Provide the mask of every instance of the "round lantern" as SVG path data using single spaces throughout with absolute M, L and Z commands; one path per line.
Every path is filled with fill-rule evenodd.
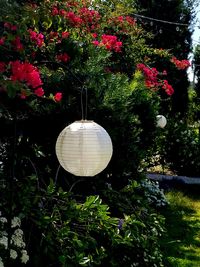
M 157 122 L 157 127 L 164 128 L 166 126 L 167 122 L 166 118 L 162 115 L 158 115 L 156 116 Z
M 80 121 L 76 121 L 65 128 L 61 132 L 57 139 L 56 146 L 56 154 L 60 164 L 67 171 L 77 176 L 93 176 L 99 173 L 106 168 L 112 156 L 113 148 L 111 139 L 106 130 L 99 125 L 93 121 L 82 120 Z

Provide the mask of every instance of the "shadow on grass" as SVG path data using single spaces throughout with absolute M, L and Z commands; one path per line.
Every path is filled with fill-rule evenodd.
M 166 219 L 166 232 L 163 237 L 161 241 L 161 247 L 163 251 L 164 255 L 164 266 L 169 267 L 200 267 L 200 203 L 200 187 L 188 186 L 180 186 L 174 190 L 170 191 L 166 194 L 170 204 L 162 213 Z

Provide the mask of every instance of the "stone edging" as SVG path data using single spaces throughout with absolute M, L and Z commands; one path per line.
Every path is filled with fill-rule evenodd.
M 153 174 L 148 173 L 146 174 L 147 178 L 148 178 L 152 180 L 158 181 L 162 182 L 160 181 L 172 181 L 172 180 L 176 182 L 179 182 L 184 184 L 199 185 L 200 185 L 200 177 L 189 177 L 183 176 L 169 175 Z

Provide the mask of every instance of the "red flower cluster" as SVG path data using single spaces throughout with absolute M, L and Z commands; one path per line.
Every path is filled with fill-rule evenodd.
M 19 36 L 16 36 L 14 40 L 12 42 L 13 47 L 14 45 L 14 49 L 18 51 L 22 51 L 24 48 L 22 44 Z
M 122 42 L 121 42 L 117 40 L 117 36 L 111 35 L 105 35 L 105 34 L 101 36 L 101 40 L 100 42 L 96 40 L 94 41 L 93 42 L 94 45 L 99 46 L 104 46 L 107 50 L 111 51 L 114 50 L 116 52 L 121 52 Z
M 158 75 L 159 73 L 156 68 L 150 68 L 141 63 L 137 65 L 137 69 L 141 71 L 142 71 L 143 75 L 144 73 L 145 79 L 145 84 L 148 88 L 153 89 L 157 89 L 160 87 L 165 90 L 165 91 L 168 95 L 172 95 L 174 93 L 174 89 L 172 87 L 168 82 L 169 81 L 165 80 L 163 81 L 158 79 Z M 163 75 L 166 75 L 166 71 L 165 72 L 164 70 Z
M 61 43 L 62 38 L 63 39 L 67 39 L 69 37 L 70 33 L 66 31 L 61 33 L 61 34 L 60 36 L 58 32 L 51 31 L 48 36 L 49 42 L 51 43 L 55 41 L 57 43 Z
M 128 24 L 133 25 L 137 24 L 136 23 L 136 20 L 129 16 L 126 16 L 125 19 L 127 23 L 128 21 Z
M 44 94 L 44 89 L 43 91 L 42 87 L 40 87 L 34 90 L 35 95 L 39 96 L 37 97 L 42 97 Z
M 15 25 L 10 24 L 12 23 L 6 22 L 4 23 L 4 27 L 12 31 L 16 31 L 17 30 L 17 26 Z
M 70 60 L 70 56 L 66 53 L 62 53 L 64 54 L 60 54 L 56 56 L 57 61 L 64 62 L 66 62 Z
M 48 37 L 50 42 L 53 42 L 55 38 L 56 40 L 58 37 L 58 32 L 50 31 L 52 32 L 50 32 Z
M 52 15 L 55 16 L 59 15 L 62 16 L 68 20 L 72 25 L 76 26 L 80 26 L 83 22 L 83 20 L 72 11 L 67 11 L 63 9 L 59 9 L 58 7 L 54 6 L 52 9 Z
M 4 45 L 5 41 L 5 37 L 1 37 L 3 38 L 0 38 L 0 45 Z
M 63 39 L 67 39 L 69 37 L 70 33 L 65 31 L 66 32 L 62 32 L 62 37 Z
M 89 8 L 83 7 L 85 8 L 81 8 L 78 12 L 79 15 L 85 25 L 85 26 L 89 26 L 89 28 L 91 24 L 93 24 L 93 28 L 92 26 L 93 29 L 100 19 L 100 15 L 98 11 L 87 9 Z
M 72 1 L 68 1 L 68 3 L 66 3 L 66 6 L 69 7 L 73 7 L 78 6 L 78 2 Z
M 53 8 L 52 6 L 51 14 L 54 16 L 59 15 L 59 11 L 57 7 L 55 5 Z
M 175 66 L 180 70 L 183 70 L 189 67 L 190 66 L 191 66 L 190 62 L 189 61 L 184 59 L 185 60 L 178 60 L 176 57 L 172 57 L 171 60 L 172 63 L 176 65 Z
M 31 64 L 27 62 L 22 63 L 19 61 L 12 61 L 14 62 L 10 62 L 12 76 L 10 77 L 12 81 L 15 81 L 24 82 L 29 86 L 30 86 L 34 89 L 41 86 L 42 84 L 42 83 L 38 69 Z
M 92 10 L 86 7 L 81 8 L 75 13 L 71 8 L 71 10 L 69 9 L 68 11 L 64 9 L 60 9 L 56 6 L 55 5 L 52 9 L 52 15 L 55 16 L 59 15 L 67 19 L 71 25 L 72 24 L 74 26 L 85 26 L 88 28 L 89 28 L 93 29 L 100 19 L 100 15 L 98 11 Z M 67 5 L 68 8 L 75 5 Z
M 156 68 L 151 68 L 147 67 L 143 64 L 142 63 L 137 65 L 137 68 L 143 72 L 145 77 L 145 83 L 148 88 L 154 88 L 158 86 L 159 84 L 157 76 L 158 76 L 158 72 Z
M 167 80 L 163 80 L 162 88 L 164 89 L 167 94 L 167 95 L 171 95 L 175 92 L 174 91 L 173 87 L 169 84 Z
M 36 43 L 38 47 L 41 47 L 44 43 L 44 35 L 40 33 L 38 33 L 30 29 L 27 31 L 29 32 L 31 41 L 32 41 Z
M 76 15 L 73 11 L 70 11 L 68 12 L 64 10 L 61 10 L 60 13 L 60 15 L 64 16 L 71 24 L 75 26 L 79 26 L 83 24 L 83 21 L 81 17 Z

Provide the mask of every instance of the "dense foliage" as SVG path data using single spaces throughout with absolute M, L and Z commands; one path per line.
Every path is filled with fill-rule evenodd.
M 129 1 L 90 1 L 48 1 L 23 1 L 14 4 L 9 1 L 2 1 L 2 6 L 5 11 L 0 16 L 0 95 L 1 151 L 0 188 L 2 199 L 0 206 L 0 262 L 1 266 L 18 266 L 22 263 L 32 266 L 136 266 L 163 266 L 158 240 L 163 230 L 163 218 L 156 213 L 155 209 L 167 203 L 157 186 L 146 181 L 140 173 L 145 166 L 144 161 L 150 159 L 153 153 L 153 144 L 157 135 L 156 118 L 160 108 L 160 96 L 165 95 L 168 99 L 173 93 L 173 88 L 167 80 L 167 70 L 162 66 L 154 67 L 155 58 L 162 58 L 171 66 L 183 69 L 189 65 L 188 61 L 176 59 L 168 51 L 148 46 L 145 41 L 152 36 L 145 32 L 132 16 L 133 8 Z M 67 123 L 86 118 L 93 119 L 106 128 L 112 138 L 114 149 L 113 157 L 107 169 L 98 176 L 91 178 L 79 178 L 65 172 L 60 168 L 54 153 L 54 148 L 57 136 Z M 81 109 L 81 101 L 88 95 L 88 100 Z
M 174 56 L 184 60 L 190 57 L 192 37 L 194 20 L 198 1 L 194 0 L 175 0 L 171 1 L 159 0 L 154 1 L 154 0 L 145 1 L 141 0 L 142 1 L 136 1 L 139 8 L 139 14 L 149 17 L 154 19 L 147 19 L 138 17 L 138 21 L 143 25 L 143 27 L 154 34 L 154 38 L 149 42 L 156 47 L 161 47 L 173 51 Z M 171 99 L 170 103 L 163 104 L 163 110 L 166 114 L 170 112 L 171 117 L 175 113 L 179 114 L 180 118 L 182 118 L 187 115 L 189 102 L 188 95 L 188 90 L 189 84 L 186 69 L 178 72 L 174 67 L 169 66 L 167 62 L 159 59 L 157 59 L 157 64 L 163 65 L 167 66 L 170 76 L 170 82 L 174 88 L 175 92 Z

